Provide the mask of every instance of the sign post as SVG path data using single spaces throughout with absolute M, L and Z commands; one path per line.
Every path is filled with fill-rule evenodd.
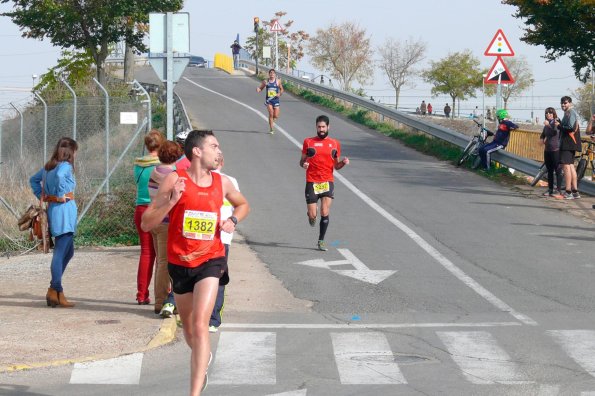
M 150 13 L 149 18 L 150 51 L 149 60 L 151 65 L 160 79 L 166 86 L 166 134 L 168 140 L 173 140 L 173 93 L 174 87 L 183 72 L 189 61 L 189 13 L 169 13 Z M 182 56 L 173 56 L 178 54 Z
M 279 56 L 278 47 L 278 32 L 284 31 L 284 28 L 276 19 L 272 25 L 271 24 L 270 31 L 275 33 L 275 69 L 278 70 L 278 54 Z
M 514 51 L 510 45 L 502 29 L 498 29 L 484 53 L 485 56 L 497 56 L 496 60 L 487 74 L 484 78 L 484 84 L 497 84 L 496 103 L 497 109 L 501 109 L 501 84 L 513 84 L 515 80 L 505 64 L 502 57 L 507 56 L 514 56 Z

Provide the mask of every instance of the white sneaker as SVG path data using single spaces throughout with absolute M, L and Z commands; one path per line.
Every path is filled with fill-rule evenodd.
M 173 304 L 169 303 L 165 303 L 162 308 L 160 312 L 160 316 L 164 318 L 168 318 L 172 316 L 175 309 L 175 307 Z
M 217 333 L 218 329 L 218 327 L 214 326 L 209 326 L 209 332 L 212 333 Z

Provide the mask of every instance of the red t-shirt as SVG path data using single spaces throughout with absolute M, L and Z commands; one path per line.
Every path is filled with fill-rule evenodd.
M 169 221 L 167 247 L 168 259 L 170 263 L 190 268 L 197 267 L 211 259 L 225 256 L 224 246 L 220 239 L 220 209 L 223 204 L 223 196 L 221 175 L 215 172 L 211 172 L 212 182 L 209 187 L 199 187 L 190 178 L 185 170 L 177 170 L 178 176 L 186 178 L 185 185 L 185 190 L 176 205 L 169 212 Z
M 335 159 L 340 157 L 341 153 L 340 145 L 339 141 L 328 137 L 321 139 L 317 136 L 304 139 L 303 143 L 302 154 L 306 154 L 309 165 L 306 171 L 306 181 L 309 182 L 319 183 L 329 181 L 334 183 L 334 178 L 333 173 L 334 169 Z

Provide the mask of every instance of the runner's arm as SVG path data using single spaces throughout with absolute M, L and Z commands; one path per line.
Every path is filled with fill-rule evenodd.
M 141 220 L 141 229 L 146 232 L 151 230 L 161 223 L 174 205 L 178 202 L 185 187 L 184 180 L 186 179 L 178 177 L 177 173 L 169 173 L 160 185 L 155 198 L 144 213 Z
M 266 82 L 263 80 L 259 87 L 257 89 L 256 88 L 257 92 L 261 92 L 264 87 L 266 86 Z
M 302 152 L 301 158 L 299 163 L 301 168 L 307 169 L 309 165 L 309 163 L 307 160 L 307 154 L 303 154 Z
M 340 161 L 337 157 L 335 160 L 334 168 L 337 170 L 339 170 L 343 168 L 344 166 L 349 164 L 349 159 L 346 157 L 345 157 Z
M 284 89 L 282 83 L 280 79 L 278 79 L 278 83 L 279 91 L 278 95 L 279 97 L 284 93 Z

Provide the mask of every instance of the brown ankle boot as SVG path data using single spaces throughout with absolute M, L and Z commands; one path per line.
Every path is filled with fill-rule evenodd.
M 60 306 L 66 308 L 71 308 L 75 306 L 75 304 L 74 303 L 70 303 L 66 298 L 63 292 L 58 292 L 58 298 Z
M 50 287 L 47 292 L 46 297 L 47 306 L 51 306 L 53 308 L 59 305 L 60 305 L 58 294 L 58 292 L 54 289 Z

